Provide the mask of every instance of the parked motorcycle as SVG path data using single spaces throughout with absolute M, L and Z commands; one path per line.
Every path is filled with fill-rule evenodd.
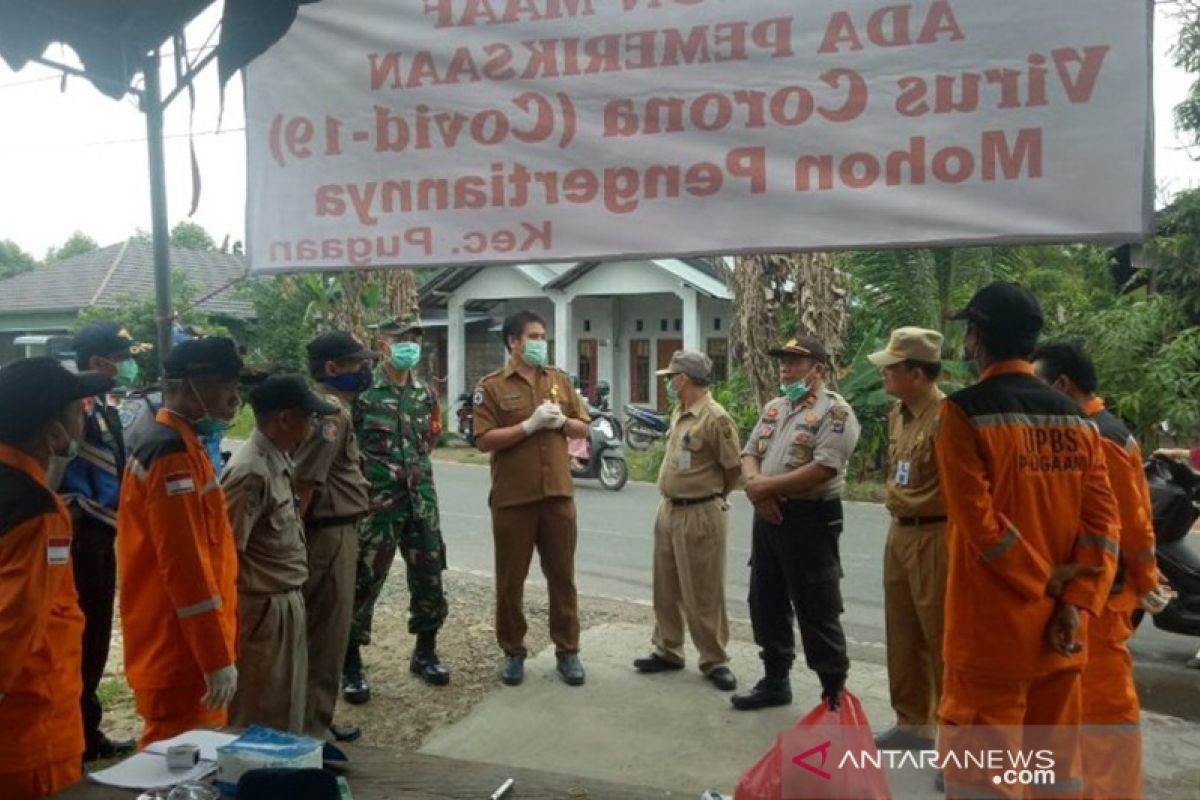
M 457 401 L 459 405 L 456 414 L 458 435 L 469 445 L 474 446 L 473 419 L 473 410 L 474 402 L 472 393 L 463 393 L 458 396 Z
M 1155 550 L 1158 568 L 1177 595 L 1162 612 L 1152 617 L 1156 628 L 1183 635 L 1200 636 L 1200 554 L 1189 542 L 1189 532 L 1200 514 L 1200 476 L 1189 465 L 1156 458 L 1147 461 L 1144 466 L 1150 489 L 1154 520 Z M 1135 628 L 1141 621 L 1145 612 L 1139 609 L 1132 614 Z
M 586 439 L 573 441 L 569 446 L 572 477 L 578 479 L 596 479 L 607 489 L 618 492 L 628 481 L 628 467 L 622 447 L 612 420 L 602 415 L 595 415 L 589 426 L 589 435 Z
M 622 425 L 612 412 L 609 400 L 611 393 L 611 386 L 605 381 L 598 381 L 596 388 L 597 401 L 594 405 L 590 399 L 581 394 L 584 400 L 585 407 L 588 412 L 590 418 L 594 420 L 599 417 L 607 419 L 612 425 L 615 436 L 618 440 L 622 440 L 624 435 Z
M 625 406 L 625 441 L 632 450 L 645 450 L 654 442 L 666 438 L 670 425 L 670 417 L 650 409 L 629 404 Z

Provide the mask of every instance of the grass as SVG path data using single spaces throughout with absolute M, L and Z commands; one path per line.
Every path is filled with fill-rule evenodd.
M 255 423 L 252 409 L 248 403 L 242 405 L 239 409 L 233 421 L 231 428 L 225 432 L 224 436 L 228 438 L 243 440 L 247 439 L 255 428 Z
M 115 707 L 127 705 L 132 702 L 132 694 L 125 680 L 117 677 L 102 679 L 97 689 L 97 698 L 105 710 L 110 710 Z

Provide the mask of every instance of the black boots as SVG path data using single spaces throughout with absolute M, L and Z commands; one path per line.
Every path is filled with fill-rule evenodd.
M 785 676 L 768 676 L 759 681 L 751 691 L 733 695 L 731 702 L 735 709 L 744 711 L 753 710 L 776 706 L 789 705 L 792 701 L 792 696 L 789 679 Z
M 846 673 L 818 673 L 822 688 L 822 698 L 828 705 L 831 711 L 837 711 L 840 707 L 846 679 Z
M 343 696 L 346 701 L 354 705 L 364 704 L 370 700 L 370 688 L 364 672 L 360 653 L 358 645 L 351 644 L 348 648 L 344 665 L 342 683 Z
M 410 671 L 430 685 L 441 686 L 449 684 L 450 680 L 450 672 L 442 665 L 436 652 L 436 632 L 418 633 L 416 646 L 410 660 Z

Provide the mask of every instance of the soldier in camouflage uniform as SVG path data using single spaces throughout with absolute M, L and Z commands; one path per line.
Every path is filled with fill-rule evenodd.
M 417 378 L 413 370 L 420 360 L 421 326 L 416 315 L 387 319 L 378 325 L 378 348 L 385 360 L 375 369 L 373 386 L 358 396 L 354 411 L 356 433 L 365 460 L 364 471 L 371 484 L 371 513 L 360 526 L 355 610 L 343 681 L 343 694 L 349 703 L 363 703 L 369 699 L 369 685 L 363 672 L 359 647 L 370 643 L 373 612 L 397 549 L 405 561 L 410 598 L 409 630 L 418 636 L 409 669 L 431 685 L 449 684 L 450 672 L 440 664 L 436 651 L 436 636 L 448 613 L 441 575 L 446 566 L 445 547 L 441 533 L 430 453 L 442 430 L 441 409 L 436 393 Z

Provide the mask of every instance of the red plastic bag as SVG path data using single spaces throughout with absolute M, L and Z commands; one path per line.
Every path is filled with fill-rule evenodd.
M 781 733 L 774 744 L 761 759 L 742 775 L 735 792 L 735 800 L 807 800 L 814 797 L 823 800 L 892 800 L 886 775 L 882 767 L 869 763 L 877 752 L 870 726 L 859 699 L 846 690 L 838 711 L 831 711 L 823 701 L 797 723 L 792 730 Z M 805 787 L 802 792 L 796 789 L 797 785 Z

